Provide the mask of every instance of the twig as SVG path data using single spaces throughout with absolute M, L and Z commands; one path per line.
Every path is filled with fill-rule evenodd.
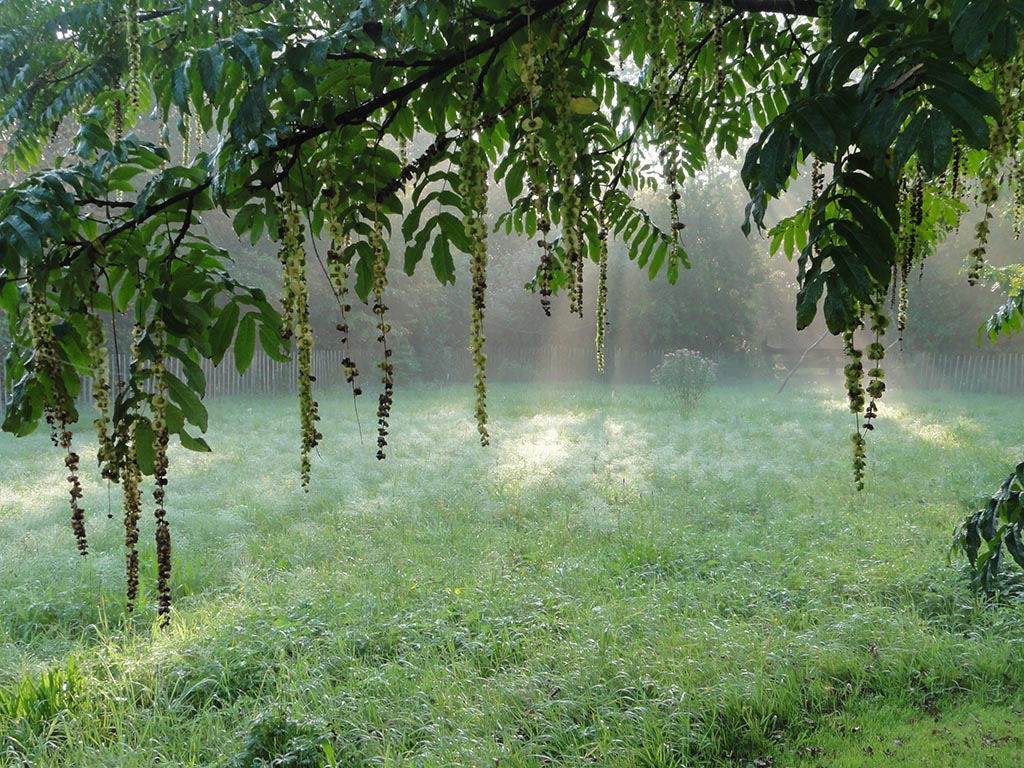
M 808 347 L 804 351 L 800 358 L 783 381 L 776 393 L 777 397 L 781 393 L 791 378 L 801 366 L 809 353 L 830 334 L 826 329 L 819 338 Z

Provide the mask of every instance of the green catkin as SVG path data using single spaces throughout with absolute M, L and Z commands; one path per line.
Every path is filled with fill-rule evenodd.
M 654 112 L 654 127 L 659 139 L 659 155 L 663 172 L 669 191 L 670 229 L 674 244 L 668 255 L 669 274 L 676 274 L 682 250 L 681 233 L 686 228 L 680 217 L 680 200 L 682 196 L 679 186 L 679 179 L 681 175 L 680 128 L 682 123 L 677 114 L 677 106 L 672 95 L 671 63 L 667 54 L 671 52 L 678 55 L 678 11 L 675 5 L 657 0 L 650 0 L 646 3 L 647 23 L 650 29 L 656 30 L 656 39 L 666 41 L 664 45 L 651 53 L 649 64 L 649 84 Z
M 300 472 L 302 489 L 308 493 L 311 477 L 311 456 L 322 438 L 317 426 L 319 419 L 318 404 L 313 395 L 314 376 L 312 370 L 312 357 L 314 342 L 309 306 L 305 233 L 299 208 L 289 195 L 283 195 L 281 201 L 281 217 L 279 229 L 280 250 L 279 258 L 284 270 L 284 302 L 286 319 L 283 331 L 286 337 L 295 335 L 297 354 L 297 385 L 299 396 L 301 442 Z
M 818 206 L 824 189 L 825 179 L 824 166 L 822 162 L 819 158 L 815 157 L 812 162 L 811 177 L 811 208 L 815 210 Z
M 558 86 L 551 89 L 552 99 L 556 107 L 555 142 L 555 152 L 559 190 L 562 196 L 562 205 L 560 211 L 564 260 L 563 266 L 570 303 L 570 313 L 582 316 L 583 306 L 582 280 L 579 279 L 582 271 L 582 241 L 580 235 L 582 215 L 582 203 L 575 181 L 575 165 L 577 157 L 577 148 L 573 129 L 569 95 L 563 81 L 558 81 Z
M 383 389 L 378 399 L 377 419 L 378 423 L 377 451 L 376 458 L 380 460 L 386 459 L 386 449 L 388 442 L 390 413 L 393 405 L 394 379 L 394 369 L 391 350 L 388 343 L 388 335 L 390 327 L 385 318 L 387 307 L 384 303 L 385 291 L 388 283 L 387 276 L 388 252 L 384 238 L 384 228 L 383 213 L 377 203 L 372 203 L 373 227 L 369 237 L 369 241 L 373 254 L 373 279 L 372 283 L 373 305 L 372 310 L 377 319 L 376 324 L 378 332 L 377 340 L 381 345 L 383 353 L 378 367 L 381 372 L 381 381 Z
M 282 338 L 289 339 L 293 337 L 296 320 L 296 296 L 300 289 L 299 285 L 304 268 L 296 270 L 296 251 L 304 248 L 301 238 L 302 229 L 297 214 L 293 215 L 291 198 L 286 195 L 279 195 L 275 200 L 277 208 L 278 224 L 277 240 L 279 244 L 277 256 L 282 269 Z
M 126 45 L 128 53 L 127 81 L 125 91 L 127 100 L 133 114 L 137 113 L 140 106 L 141 47 L 141 27 L 138 19 L 139 9 L 139 0 L 126 0 L 125 7 L 125 27 Z
M 712 8 L 713 40 L 715 63 L 715 92 L 716 98 L 720 99 L 724 94 L 726 79 L 724 61 L 724 29 L 726 14 L 723 0 L 713 0 Z
M 885 347 L 882 340 L 889 323 L 889 318 L 884 314 L 882 296 L 871 306 L 871 329 L 874 334 L 874 341 L 867 347 L 866 354 L 871 366 L 867 372 L 869 381 L 865 389 L 867 394 L 871 398 L 865 410 L 864 430 L 870 431 L 874 429 L 873 421 L 878 415 L 877 401 L 881 399 L 885 391 L 884 373 L 882 362 L 885 356 Z
M 349 279 L 348 266 L 345 262 L 344 255 L 350 243 L 349 234 L 343 230 L 337 214 L 339 197 L 337 187 L 332 183 L 324 187 L 323 194 L 326 201 L 325 208 L 327 226 L 331 242 L 327 254 L 327 267 L 328 277 L 339 304 L 342 321 L 335 326 L 340 335 L 343 356 L 342 363 L 344 379 L 351 386 L 354 398 L 362 393 L 356 382 L 359 372 L 350 352 L 350 330 L 348 317 L 351 310 L 349 299 Z M 333 178 L 336 170 L 331 166 L 328 170 L 328 176 Z
M 607 321 L 606 316 L 607 300 L 608 244 L 608 231 L 603 218 L 599 221 L 599 271 L 597 295 L 596 324 L 596 342 L 597 367 L 600 374 L 605 373 L 605 340 Z
M 992 126 L 989 137 L 989 159 L 981 175 L 978 202 L 985 207 L 983 218 L 976 226 L 976 247 L 970 252 L 967 277 L 969 285 L 977 284 L 984 269 L 994 205 L 998 201 L 1000 189 L 999 170 L 1003 162 L 1009 159 L 1013 161 L 1013 155 L 1018 149 L 1015 140 L 1015 127 L 1020 123 L 1022 103 L 1022 80 L 1024 76 L 1024 64 L 1016 59 L 1009 59 L 996 74 L 996 88 L 999 102 L 1001 119 Z
M 529 115 L 522 120 L 520 126 L 523 132 L 523 139 L 530 182 L 529 190 L 538 225 L 539 236 L 538 243 L 541 250 L 540 264 L 537 273 L 537 284 L 542 309 L 548 317 L 551 313 L 551 298 L 553 290 L 554 258 L 553 247 L 549 239 L 551 224 L 548 212 L 548 193 L 547 186 L 542 177 L 542 140 L 540 131 L 543 126 L 543 119 L 535 114 L 535 104 L 543 93 L 540 77 L 540 70 L 530 18 L 533 6 L 527 5 L 524 11 L 528 19 L 527 25 L 528 41 L 519 49 L 522 56 L 521 69 L 521 80 L 526 93 Z
M 486 364 L 484 323 L 486 306 L 487 270 L 487 229 L 485 221 L 487 209 L 487 159 L 482 148 L 474 135 L 477 125 L 472 102 L 466 106 L 459 166 L 459 191 L 463 206 L 463 222 L 466 234 L 470 240 L 470 265 L 472 284 L 470 344 L 474 368 L 474 387 L 476 395 L 475 413 L 481 444 L 485 446 L 489 444 L 487 401 Z
M 72 530 L 79 553 L 84 556 L 88 553 L 88 547 L 83 509 L 80 504 L 83 494 L 79 473 L 80 456 L 73 450 L 73 436 L 69 426 L 68 396 L 63 384 L 61 355 L 51 327 L 53 319 L 48 308 L 45 285 L 32 284 L 29 294 L 29 327 L 35 350 L 36 375 L 47 380 L 52 390 L 52 398 L 44 406 L 45 419 L 51 428 L 51 441 L 65 452 L 64 462 L 68 475 Z
M 906 229 L 905 236 L 900 242 L 902 249 L 898 250 L 899 266 L 899 277 L 897 327 L 901 346 L 908 317 L 909 291 L 909 284 L 912 267 L 915 262 L 923 264 L 923 254 L 919 254 L 920 229 L 923 221 L 924 203 L 924 175 L 919 172 L 915 179 L 913 188 L 906 196 L 906 216 L 901 218 L 901 224 L 905 222 Z
M 844 351 L 849 361 L 844 368 L 849 409 L 857 421 L 857 429 L 851 435 L 851 440 L 853 455 L 853 479 L 856 490 L 861 491 L 864 487 L 864 471 L 866 464 L 866 454 L 865 441 L 859 425 L 859 418 L 865 407 L 865 391 L 863 385 L 864 368 L 862 360 L 863 352 L 855 346 L 855 330 L 844 331 L 843 338 Z
M 114 138 L 118 140 L 122 138 L 124 134 L 124 115 L 123 102 L 121 98 L 116 98 L 113 103 L 113 110 L 112 127 Z
M 191 145 L 193 129 L 192 126 L 192 116 L 187 112 L 181 115 L 182 129 L 181 127 L 182 143 L 182 164 L 186 166 L 190 164 L 191 156 Z
M 160 626 L 165 627 L 169 624 L 171 604 L 171 571 L 172 565 L 171 538 L 166 509 L 166 487 L 168 483 L 168 460 L 169 430 L 166 415 L 168 403 L 167 396 L 165 357 L 165 331 L 163 319 L 158 317 L 153 320 L 152 331 L 155 353 L 151 368 L 155 390 L 150 401 L 152 416 L 152 428 L 154 436 L 153 455 L 154 490 L 153 489 L 157 569 L 158 613 Z
M 959 134 L 954 134 L 952 140 L 953 148 L 952 157 L 949 175 L 949 189 L 951 197 L 958 201 L 960 200 L 962 189 L 963 144 L 962 139 Z
M 88 349 L 93 380 L 93 399 L 97 415 L 93 422 L 98 442 L 97 460 L 101 470 L 101 476 L 105 479 L 117 482 L 118 478 L 117 453 L 114 440 L 109 427 L 110 421 L 110 403 L 111 387 L 109 379 L 109 360 L 103 320 L 91 310 L 86 316 Z M 93 294 L 98 289 L 93 285 Z
M 1019 240 L 1021 235 L 1022 228 L 1024 228 L 1024 164 L 1019 157 L 1014 157 L 1012 161 L 1011 182 L 1014 194 L 1014 202 L 1012 216 L 1012 222 L 1015 239 Z

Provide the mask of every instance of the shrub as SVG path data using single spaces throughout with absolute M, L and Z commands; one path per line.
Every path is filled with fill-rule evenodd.
M 986 506 L 970 515 L 957 527 L 950 554 L 958 552 L 966 556 L 973 572 L 975 585 L 990 595 L 1005 587 L 1012 587 L 1012 580 L 1001 574 L 1004 563 L 1004 548 L 1018 565 L 1024 568 L 1024 462 L 1021 462 L 1002 484 L 997 492 L 988 499 Z
M 683 411 L 691 409 L 701 400 L 715 380 L 715 363 L 694 350 L 678 349 L 663 356 L 661 362 L 651 373 L 653 382 L 667 390 L 670 396 Z

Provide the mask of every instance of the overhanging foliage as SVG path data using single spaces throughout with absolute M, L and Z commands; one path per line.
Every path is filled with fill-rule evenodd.
M 851 410 L 866 420 L 854 436 L 855 474 L 861 484 L 864 439 L 883 389 L 883 300 L 891 288 L 904 296 L 909 273 L 957 223 L 972 193 L 984 207 L 970 278 L 982 274 L 990 218 L 1003 189 L 1022 196 L 1022 1 L 743 0 L 611 2 L 596 0 L 350 2 L 340 7 L 320 2 L 20 2 L 0 6 L 0 130 L 9 164 L 27 174 L 0 194 L 0 298 L 15 344 L 5 364 L 13 388 L 4 430 L 24 435 L 46 418 L 66 452 L 76 533 L 84 553 L 85 531 L 70 431 L 82 376 L 98 376 L 100 459 L 105 476 L 124 482 L 128 549 L 133 552 L 140 471 L 157 476 L 160 529 L 168 438 L 175 434 L 189 449 L 206 450 L 201 356 L 219 362 L 230 353 L 240 373 L 250 364 L 257 341 L 272 357 L 287 358 L 295 337 L 299 357 L 304 481 L 319 435 L 311 382 L 307 257 L 319 258 L 339 299 L 339 331 L 347 339 L 349 292 L 372 304 L 381 346 L 378 451 L 385 454 L 393 379 L 386 298 L 389 233 L 401 231 L 407 272 L 427 262 L 440 282 L 455 280 L 453 250 L 472 254 L 474 356 L 481 440 L 487 441 L 484 330 L 486 299 L 486 198 L 480 187 L 490 166 L 509 195 L 505 226 L 539 242 L 534 286 L 547 310 L 552 292 L 568 292 L 573 312 L 583 312 L 583 265 L 593 261 L 606 276 L 607 237 L 622 237 L 638 266 L 675 281 L 687 261 L 678 187 L 717 154 L 745 151 L 746 231 L 768 228 L 768 205 L 810 166 L 813 196 L 798 213 L 771 228 L 773 243 L 799 262 L 798 326 L 807 326 L 821 308 L 830 331 L 845 337 Z M 278 239 L 284 273 L 282 307 L 232 277 L 231 257 L 202 236 L 201 216 L 216 209 L 228 212 L 240 237 Z M 663 230 L 631 202 L 630 191 L 656 184 L 671 202 L 671 223 Z M 109 344 L 132 348 L 133 365 L 103 383 Z M 132 339 L 117 338 L 108 317 L 124 312 L 135 321 Z M 867 326 L 876 339 L 863 351 L 854 332 Z M 346 376 L 356 389 L 357 363 L 346 359 Z

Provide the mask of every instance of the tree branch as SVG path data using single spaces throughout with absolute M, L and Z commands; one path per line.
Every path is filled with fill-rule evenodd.
M 328 123 L 308 126 L 282 140 L 274 149 L 280 150 L 304 143 L 337 128 L 362 123 L 378 110 L 390 104 L 403 101 L 428 83 L 446 75 L 468 61 L 498 48 L 526 26 L 528 17 L 523 13 L 511 20 L 508 25 L 490 37 L 475 44 L 464 50 L 439 57 L 422 73 L 399 87 L 371 99 L 337 116 Z M 541 18 L 566 3 L 570 0 L 545 0 L 535 5 L 531 15 L 533 19 Z
M 815 17 L 820 16 L 822 3 L 818 0 L 722 0 L 722 5 L 739 12 L 760 13 L 776 13 L 784 15 L 791 15 Z M 715 0 L 696 0 L 704 5 L 712 5 Z

